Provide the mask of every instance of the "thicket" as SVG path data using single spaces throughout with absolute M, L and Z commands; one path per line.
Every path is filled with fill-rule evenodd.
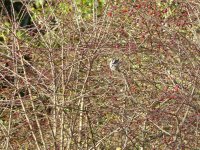
M 58 149 L 62 150 L 81 149 L 95 150 L 110 149 L 196 149 L 200 149 L 200 82 L 199 78 L 200 70 L 200 4 L 198 0 L 145 0 L 141 1 L 133 0 L 55 0 L 44 2 L 40 1 L 32 2 L 23 2 L 23 8 L 20 12 L 12 11 L 12 15 L 6 14 L 6 9 L 1 0 L 0 38 L 0 149 Z M 113 58 L 120 58 L 120 72 L 111 72 L 109 68 L 109 61 Z M 25 13 L 31 17 L 31 26 L 22 26 Z

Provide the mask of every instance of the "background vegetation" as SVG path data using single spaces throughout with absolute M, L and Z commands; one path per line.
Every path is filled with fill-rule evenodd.
M 114 149 L 123 150 L 142 149 L 200 149 L 200 82 L 199 78 L 200 70 L 200 20 L 199 16 L 200 4 L 198 0 L 140 0 L 55 0 L 43 2 L 38 0 L 34 2 L 23 2 L 25 11 L 6 13 L 5 5 L 1 2 L 0 36 L 0 149 L 58 149 L 62 150 L 81 149 L 93 150 Z M 120 58 L 120 68 L 122 73 L 110 71 L 108 64 L 110 58 Z M 31 17 L 30 27 L 22 25 L 24 13 Z

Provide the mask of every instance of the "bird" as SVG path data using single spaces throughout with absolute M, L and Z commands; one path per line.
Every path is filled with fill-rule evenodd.
M 109 66 L 111 70 L 112 71 L 116 71 L 120 72 L 119 68 L 120 60 L 118 59 L 113 58 L 115 59 L 111 59 Z

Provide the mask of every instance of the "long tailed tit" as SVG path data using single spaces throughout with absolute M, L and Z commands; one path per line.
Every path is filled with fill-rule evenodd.
M 112 59 L 110 62 L 109 66 L 110 66 L 111 71 L 121 71 L 119 70 L 119 66 L 120 62 L 119 59 Z

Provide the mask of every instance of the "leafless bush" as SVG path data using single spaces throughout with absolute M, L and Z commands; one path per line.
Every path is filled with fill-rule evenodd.
M 200 56 L 199 49 L 199 1 L 175 1 L 122 1 L 116 2 L 108 1 L 104 4 L 100 1 L 86 4 L 75 1 L 58 1 L 48 2 L 36 10 L 31 10 L 32 4 L 25 4 L 29 14 L 31 14 L 34 27 L 27 29 L 20 27 L 18 21 L 14 18 L 8 22 L 7 16 L 2 17 L 0 29 L 2 33 L 0 49 L 1 62 L 0 67 L 0 98 L 1 116 L 0 120 L 1 126 L 0 131 L 1 149 L 18 149 L 22 148 L 33 149 L 134 149 L 200 149 L 199 136 L 199 119 L 200 113 L 199 92 L 199 60 Z M 120 72 L 111 72 L 108 65 L 109 59 L 116 57 L 120 59 Z

